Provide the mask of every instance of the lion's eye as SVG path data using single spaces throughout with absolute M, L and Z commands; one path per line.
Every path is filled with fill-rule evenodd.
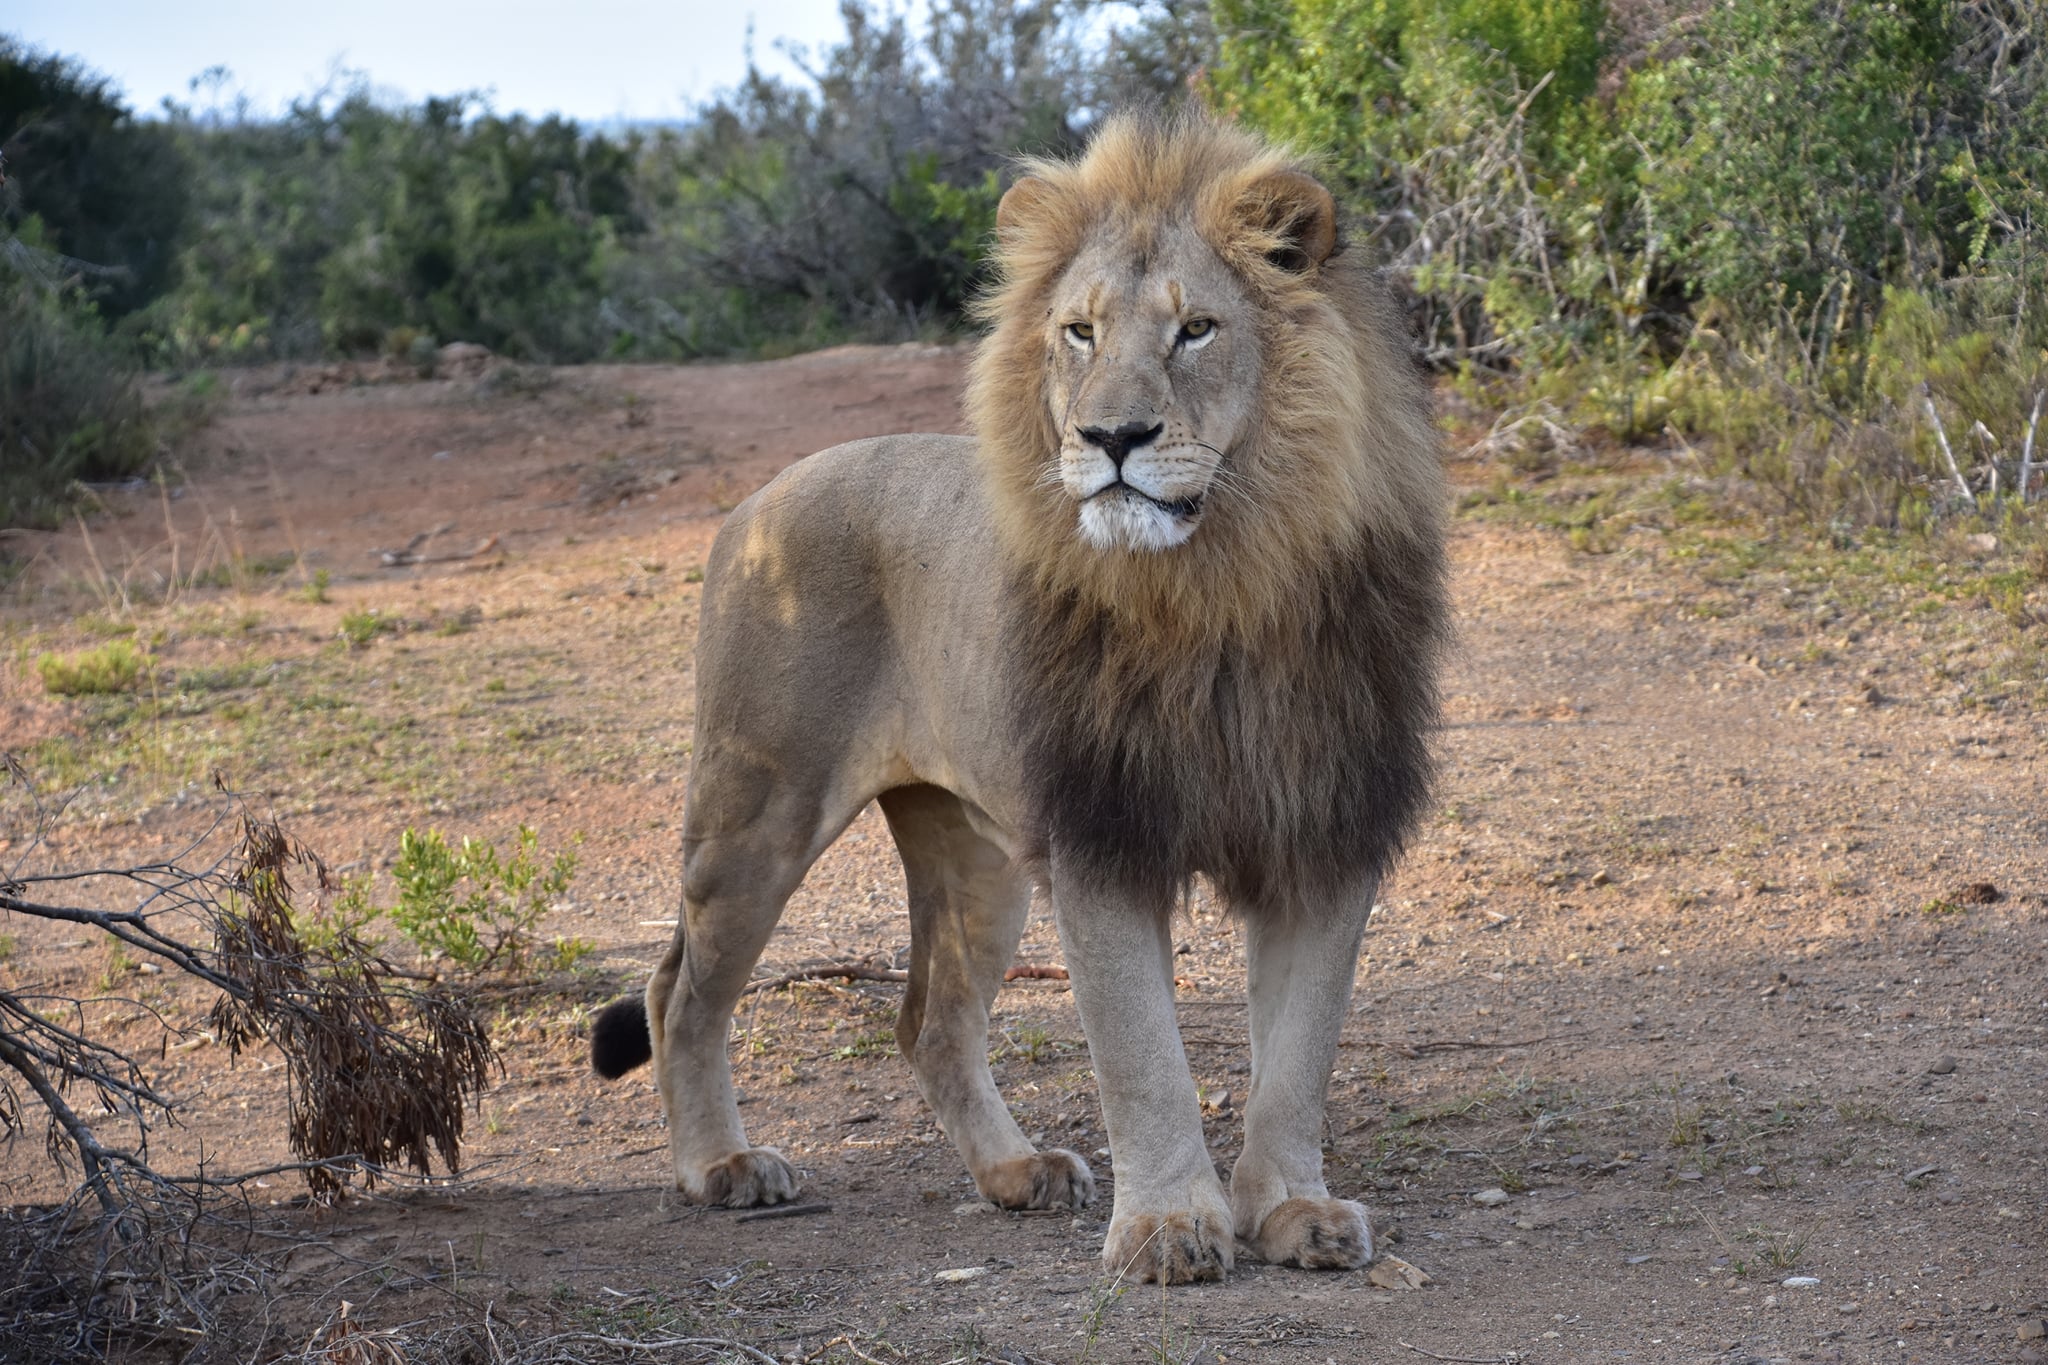
M 1079 346 L 1089 346 L 1094 338 L 1095 330 L 1092 324 L 1085 322 L 1074 322 L 1067 325 L 1065 331 L 1070 341 Z
M 1213 320 L 1204 318 L 1194 318 L 1181 325 L 1177 341 L 1181 346 L 1193 349 L 1205 344 L 1214 336 L 1217 324 Z

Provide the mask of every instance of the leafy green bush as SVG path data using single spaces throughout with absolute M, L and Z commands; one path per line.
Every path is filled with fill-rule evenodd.
M 528 963 L 539 946 L 534 933 L 553 902 L 564 894 L 578 865 L 574 852 L 561 852 L 543 864 L 536 831 L 521 825 L 515 850 L 508 859 L 488 841 L 467 837 L 454 848 L 440 831 L 404 830 L 393 875 L 398 887 L 398 901 L 388 908 L 373 905 L 367 878 L 349 881 L 335 908 L 336 921 L 357 930 L 383 916 L 423 953 L 441 956 L 467 969 L 516 968 Z M 555 940 L 549 955 L 552 962 L 571 964 L 584 953 L 577 940 Z
M 1414 288 L 1426 352 L 1497 402 L 1551 401 L 1576 420 L 1636 440 L 1676 426 L 1804 517 L 1897 523 L 2009 487 L 2048 338 L 2042 223 L 2048 222 L 2048 11 L 2004 0 L 1905 0 L 1882 6 L 1771 0 L 1615 8 L 1584 0 L 1216 0 L 1215 102 L 1270 132 L 1329 152 L 1331 173 L 1371 237 Z M 1983 423 L 1995 448 L 1969 451 L 1960 486 L 1933 434 L 1936 421 L 1959 434 Z
M 649 234 L 622 244 L 607 266 L 605 312 L 617 353 L 676 356 L 789 349 L 850 339 L 894 339 L 953 326 L 973 291 L 999 192 L 998 172 L 1019 151 L 1066 150 L 1080 144 L 1069 124 L 1071 57 L 1055 0 L 939 0 L 920 44 L 906 13 L 845 5 L 846 39 L 825 52 L 808 87 L 756 73 L 684 129 L 652 140 L 642 151 L 638 177 Z
M 76 482 L 115 479 L 138 472 L 157 452 L 157 432 L 138 391 L 136 366 L 103 331 L 93 307 L 61 282 L 43 278 L 46 256 L 25 241 L 0 234 L 0 525 L 49 527 L 58 524 L 73 506 Z
M 6 188 L 0 191 L 0 231 L 22 231 L 33 217 L 43 244 L 63 257 L 65 269 L 107 317 L 119 318 L 141 307 L 168 287 L 174 270 L 176 245 L 188 222 L 188 166 L 163 125 L 134 119 L 107 79 L 66 58 L 38 52 L 0 34 L 0 153 L 6 160 Z

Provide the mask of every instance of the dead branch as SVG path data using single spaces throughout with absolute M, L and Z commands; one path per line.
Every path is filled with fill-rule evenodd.
M 2048 396 L 2048 391 L 2037 390 L 2023 441 L 2023 449 L 2018 474 L 2019 497 L 2023 505 L 2032 499 L 2031 488 L 2034 465 L 2034 450 L 2036 431 L 2043 404 L 2044 396 Z
M 30 876 L 17 869 L 0 882 L 0 910 L 97 930 L 219 991 L 209 1019 L 215 1036 L 235 1055 L 261 1041 L 283 1053 L 289 1094 L 291 1165 L 321 1197 L 339 1194 L 353 1177 L 372 1183 L 388 1168 L 403 1165 L 426 1174 L 437 1155 L 448 1170 L 458 1169 L 464 1112 L 499 1064 L 484 1025 L 469 1005 L 446 991 L 397 985 L 389 965 L 348 932 L 314 948 L 301 935 L 293 879 L 309 880 L 321 894 L 333 887 L 324 864 L 274 824 L 242 812 L 237 846 L 207 866 L 191 869 L 169 863 Z M 53 1011 L 50 995 L 0 988 L 0 1062 L 23 1081 L 50 1117 L 52 1152 L 68 1147 L 84 1166 L 84 1187 L 112 1215 L 124 1180 L 191 1191 L 236 1184 L 227 1176 L 168 1177 L 149 1166 L 146 1140 L 153 1124 L 173 1119 L 174 1104 L 150 1085 L 135 1057 L 93 1038 L 79 1000 Z M 92 1087 L 105 1107 L 135 1125 L 139 1140 L 133 1152 L 106 1145 L 60 1093 L 74 1082 Z M 43 899 L 38 893 L 59 887 L 127 894 L 133 909 L 107 909 Z M 20 1111 L 11 1091 L 0 1085 L 0 1114 L 14 1127 Z
M 1960 469 L 1953 453 L 1942 422 L 1927 386 L 1923 384 L 1921 388 L 1922 402 L 1949 470 L 1965 502 L 1974 502 L 1974 495 Z
M 825 1214 L 832 1211 L 833 1207 L 828 1201 L 802 1204 L 785 1204 L 741 1214 L 733 1221 L 741 1223 L 794 1218 Z
M 1396 1341 L 1399 1346 L 1424 1356 L 1442 1362 L 1456 1362 L 1460 1365 L 1519 1365 L 1525 1359 L 1520 1353 L 1509 1351 L 1496 1356 L 1472 1357 L 1440 1354 L 1404 1341 Z
M 417 535 L 405 546 L 398 549 L 379 548 L 368 551 L 385 567 L 400 567 L 471 560 L 481 557 L 497 549 L 500 537 L 494 534 L 481 541 L 471 550 L 429 554 L 423 553 L 420 549 L 432 536 L 447 528 L 443 527 Z
M 749 982 L 742 990 L 742 995 L 785 988 L 804 981 L 823 980 L 844 980 L 890 982 L 908 982 L 909 974 L 906 970 L 875 965 L 872 961 L 850 962 L 843 961 L 814 964 L 774 977 Z M 1003 980 L 1069 980 L 1068 969 L 1058 965 L 1016 964 L 1006 970 Z

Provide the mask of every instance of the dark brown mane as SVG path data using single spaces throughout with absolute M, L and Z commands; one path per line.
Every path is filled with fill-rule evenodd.
M 1301 585 L 1313 605 L 1291 639 L 1230 640 L 1145 675 L 1119 677 L 1119 621 L 1070 594 L 1051 600 L 1021 584 L 1013 599 L 1020 617 L 1014 648 L 1015 703 L 1034 801 L 1033 854 L 1158 908 L 1170 906 L 1200 873 L 1237 909 L 1279 914 L 1378 877 L 1390 867 L 1428 801 L 1435 768 L 1427 737 L 1437 718 L 1436 669 L 1447 621 L 1440 545 L 1433 528 L 1407 541 L 1365 547 Z

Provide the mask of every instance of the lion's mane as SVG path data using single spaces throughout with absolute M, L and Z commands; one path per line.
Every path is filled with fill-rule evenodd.
M 976 355 L 966 401 L 992 499 L 1014 615 L 1010 684 L 1029 776 L 1031 857 L 1164 908 L 1202 873 L 1240 910 L 1286 914 L 1384 873 L 1425 807 L 1434 771 L 1428 736 L 1438 714 L 1436 673 L 1447 635 L 1441 466 L 1428 391 L 1382 280 L 1341 246 L 1318 265 L 1303 259 L 1261 186 L 1304 165 L 1246 132 L 1207 120 L 1112 119 L 1078 162 L 1030 161 L 1031 204 L 998 234 L 994 284 L 979 305 L 992 330 Z M 1174 222 L 1186 222 L 1239 275 L 1255 315 L 1223 322 L 1256 327 L 1265 357 L 1250 435 L 1226 456 L 1201 526 L 1186 544 L 1166 553 L 1096 551 L 1077 538 L 1073 503 L 1045 473 L 1061 441 L 1047 398 L 1050 292 L 1092 234 L 1115 232 L 1142 267 Z

